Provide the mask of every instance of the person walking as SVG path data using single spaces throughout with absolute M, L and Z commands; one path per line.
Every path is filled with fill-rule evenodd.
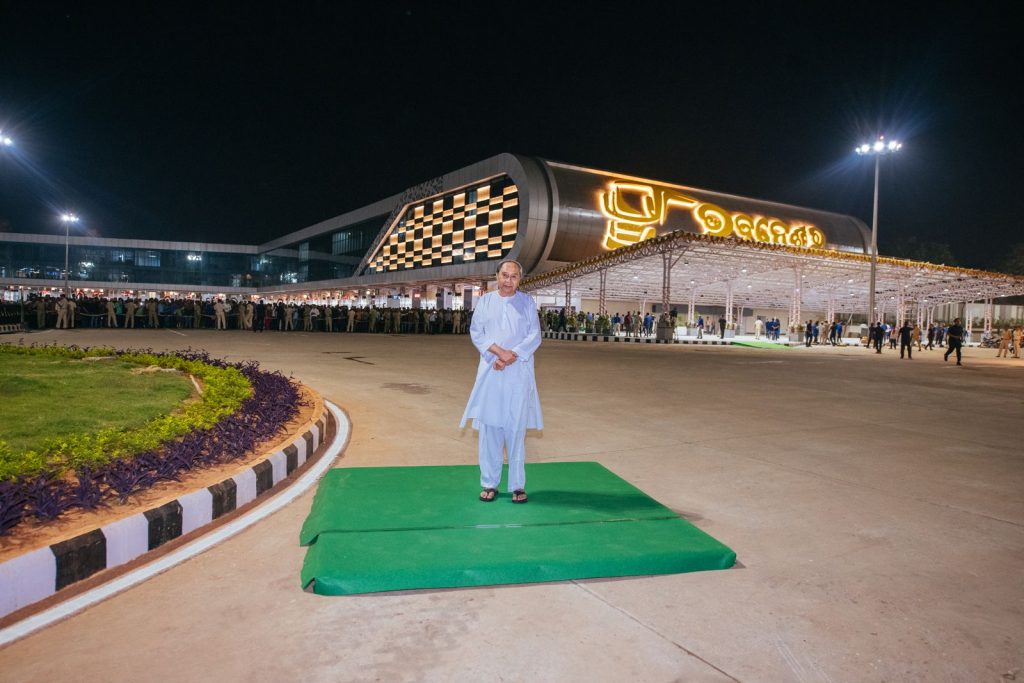
M 873 346 L 878 354 L 882 354 L 882 348 L 884 341 L 885 330 L 881 323 L 875 323 L 873 326 Z
M 945 337 L 947 349 L 944 355 L 944 361 L 948 361 L 949 355 L 955 352 L 957 360 L 957 366 L 962 365 L 961 358 L 961 347 L 964 333 L 964 329 L 959 318 L 955 318 L 952 325 L 947 328 L 945 332 Z
M 904 353 L 905 351 L 908 359 L 912 359 L 912 338 L 913 330 L 908 321 L 904 321 L 902 326 L 898 330 L 900 353 L 900 358 L 904 359 Z
M 460 424 L 463 429 L 469 420 L 478 432 L 478 453 L 481 491 L 478 498 L 484 503 L 496 500 L 502 472 L 503 450 L 508 460 L 508 490 L 512 492 L 512 503 L 526 503 L 528 499 L 525 488 L 525 430 L 543 428 L 543 419 L 535 379 L 534 356 L 541 343 L 540 327 L 535 305 L 531 297 L 517 291 L 522 277 L 522 266 L 515 260 L 501 261 L 497 275 L 498 289 L 481 297 L 475 309 L 470 328 L 470 337 L 480 356 L 474 385 Z

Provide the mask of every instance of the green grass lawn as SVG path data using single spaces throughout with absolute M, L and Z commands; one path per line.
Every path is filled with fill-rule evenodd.
M 140 366 L 115 360 L 82 361 L 46 356 L 0 354 L 0 437 L 16 454 L 39 448 L 44 438 L 71 433 L 90 433 L 105 428 L 135 428 L 153 418 L 170 412 L 193 393 L 193 386 L 186 375 L 179 373 L 132 374 L 131 370 Z

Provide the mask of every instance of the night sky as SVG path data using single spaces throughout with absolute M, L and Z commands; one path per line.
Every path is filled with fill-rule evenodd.
M 1011 3 L 913 3 L 914 11 L 861 3 L 618 3 L 616 11 L 598 11 L 598 3 L 505 3 L 387 3 L 308 2 L 257 4 L 24 2 L 6 1 L 0 11 L 0 128 L 17 146 L 0 150 L 0 230 L 62 234 L 57 214 L 66 208 L 81 214 L 84 228 L 98 235 L 257 244 L 389 196 L 413 185 L 502 152 L 514 152 L 714 190 L 852 214 L 871 224 L 873 161 L 852 154 L 854 145 L 885 133 L 905 143 L 898 157 L 883 160 L 879 228 L 881 252 L 905 239 L 948 243 L 960 264 L 987 268 L 1023 238 L 1024 195 L 1017 161 L 1022 158 L 1022 28 Z

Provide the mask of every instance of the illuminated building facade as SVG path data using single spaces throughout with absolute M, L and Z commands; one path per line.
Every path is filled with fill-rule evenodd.
M 859 219 L 848 216 L 504 153 L 431 180 L 396 195 L 257 246 L 70 237 L 69 280 L 72 288 L 121 292 L 219 294 L 287 298 L 308 294 L 317 298 L 386 301 L 388 305 L 419 305 L 418 301 L 454 303 L 444 293 L 469 306 L 471 292 L 490 283 L 500 259 L 515 258 L 525 267 L 524 287 L 544 303 L 579 302 L 581 287 L 603 310 L 608 300 L 720 306 L 731 312 L 737 306 L 782 308 L 791 319 L 800 319 L 801 308 L 836 314 L 864 309 L 869 231 Z M 879 293 L 892 293 L 890 311 L 1024 293 L 1021 278 L 884 259 Z M 60 289 L 63 285 L 64 237 L 2 233 L 0 237 L 0 286 Z

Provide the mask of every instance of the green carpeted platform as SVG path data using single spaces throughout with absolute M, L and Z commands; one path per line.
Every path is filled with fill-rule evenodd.
M 324 476 L 300 535 L 300 543 L 309 546 L 301 573 L 302 587 L 312 586 L 316 593 L 334 595 L 412 589 L 488 585 L 617 576 L 661 574 L 728 568 L 735 563 L 735 553 L 596 462 L 527 464 L 528 504 L 512 505 L 510 495 L 502 492 L 494 503 L 479 503 L 479 469 L 474 466 L 387 467 L 334 469 Z
M 788 349 L 792 348 L 788 344 L 775 342 L 749 341 L 732 341 L 733 346 L 738 346 L 754 348 L 773 349 Z

